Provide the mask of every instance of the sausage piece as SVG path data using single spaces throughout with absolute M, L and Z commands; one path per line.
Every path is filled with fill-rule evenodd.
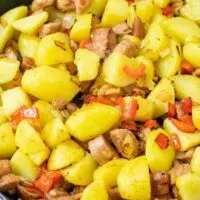
M 119 156 L 117 152 L 115 150 L 104 137 L 105 136 L 99 136 L 94 139 L 90 141 L 89 140 L 88 146 L 89 144 L 89 149 L 91 153 L 100 165 L 102 165 L 113 159 L 118 158 Z
M 10 173 L 11 173 L 12 169 L 11 168 L 10 161 L 8 160 L 0 160 L 0 177 L 1 177 Z
M 73 0 L 57 0 L 56 3 L 56 7 L 62 12 L 67 12 L 75 9 L 75 5 Z
M 121 22 L 123 23 L 120 23 L 116 25 L 112 28 L 113 32 L 119 35 L 123 35 L 131 33 L 131 30 L 125 22 Z
M 60 30 L 61 26 L 61 22 L 59 21 L 53 21 L 55 22 L 48 23 L 42 26 L 42 27 L 39 32 L 39 36 L 42 37 L 46 36 L 44 35 L 49 35 L 49 34 L 58 32 Z
M 132 132 L 127 129 L 115 129 L 110 132 L 110 137 L 113 143 L 117 149 L 120 154 L 121 154 L 123 158 L 131 159 L 136 157 L 138 155 L 139 149 L 139 143 L 135 136 Z

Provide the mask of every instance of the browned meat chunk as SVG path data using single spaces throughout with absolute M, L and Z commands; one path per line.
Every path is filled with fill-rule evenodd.
M 108 190 L 108 193 L 111 200 L 122 200 L 122 196 L 121 198 L 118 188 L 116 187 L 117 188 L 112 188 Z
M 82 193 L 77 193 L 79 194 L 64 196 L 56 197 L 52 197 L 48 196 L 48 200 L 80 200 Z
M 57 0 L 56 3 L 57 8 L 62 12 L 65 12 L 70 11 L 75 9 L 75 7 L 74 0 Z
M 74 103 L 68 103 L 66 106 L 66 108 L 69 113 L 70 114 L 71 114 L 77 110 L 78 110 L 78 106 Z
M 82 13 L 85 9 L 89 6 L 90 0 L 74 0 L 76 12 L 78 14 Z
M 42 9 L 46 7 L 51 6 L 55 3 L 55 0 L 34 0 L 32 4 L 32 6 L 33 10 L 37 10 Z
M 112 146 L 106 140 L 103 136 L 99 136 L 94 139 L 90 141 L 89 142 L 89 149 L 91 153 L 100 165 L 102 165 L 113 159 L 118 158 L 119 156 L 118 154 Z
M 122 40 L 114 49 L 114 51 L 125 55 L 126 56 L 131 57 L 135 57 L 137 54 L 138 50 L 137 46 L 130 41 L 128 40 Z
M 188 113 L 185 113 L 182 107 L 182 106 L 181 102 L 176 102 L 175 104 L 177 116 L 178 119 L 180 119 L 186 114 Z
M 188 164 L 177 164 L 170 170 L 169 175 L 170 173 L 170 178 L 171 184 L 175 184 L 175 182 L 178 176 L 180 176 L 186 174 L 190 172 L 190 165 Z
M 41 199 L 43 195 L 42 194 L 40 191 L 35 188 L 35 191 L 37 191 L 37 192 L 33 192 L 33 190 L 29 190 L 28 187 L 25 187 L 21 185 L 18 185 L 17 188 L 19 192 L 22 199 L 25 200 Z
M 1 177 L 10 173 L 11 173 L 12 170 L 11 167 L 9 160 L 0 160 L 0 177 Z
M 70 41 L 70 46 L 73 52 L 75 53 L 77 51 L 78 47 L 78 45 L 75 41 L 71 40 Z
M 139 127 L 141 128 L 136 132 L 137 135 L 141 140 L 146 141 L 147 136 L 151 130 L 150 128 L 142 126 L 143 127 Z
M 123 35 L 131 33 L 131 30 L 125 22 L 121 22 L 123 23 L 120 23 L 116 25 L 112 28 L 113 32 L 119 35 Z
M 100 56 L 100 58 L 104 58 L 107 52 L 107 51 L 111 51 L 115 46 L 117 41 L 116 36 L 116 35 L 111 29 L 107 28 L 99 28 L 94 30 L 92 36 L 93 34 L 92 41 L 92 50 Z
M 49 35 L 49 34 L 58 32 L 60 30 L 61 26 L 61 22 L 60 21 L 56 21 L 54 22 L 48 23 L 44 25 L 42 25 L 44 26 L 40 29 L 39 34 L 40 37 L 44 37 L 45 35 Z
M 155 196 L 159 195 L 163 195 L 169 193 L 169 175 L 165 172 L 159 172 L 154 174 L 153 173 L 152 180 L 152 189 L 153 193 Z
M 117 149 L 118 151 L 122 156 L 123 157 L 129 159 L 135 158 L 138 154 L 139 148 L 139 143 L 135 136 L 132 132 L 127 129 L 115 129 L 110 132 L 110 136 L 113 143 Z
M 141 17 L 136 16 L 134 21 L 133 28 L 133 35 L 139 38 L 143 38 L 145 35 L 144 25 L 141 19 L 139 18 Z
M 176 157 L 177 160 L 180 160 L 184 162 L 189 162 L 192 158 L 195 148 L 192 148 L 187 151 L 183 152 L 177 152 Z
M 60 110 L 64 109 L 67 103 L 66 100 L 65 100 L 61 98 L 57 98 L 53 100 L 52 101 L 52 105 L 54 109 L 56 109 Z
M 33 59 L 29 57 L 23 57 L 23 60 L 21 64 L 22 69 L 25 70 L 34 68 L 36 66 L 35 63 L 34 59 Z
M 19 178 L 16 176 L 12 174 L 8 174 L 3 176 L 0 178 L 0 192 L 7 192 L 11 190 L 14 190 L 16 187 L 19 181 Z

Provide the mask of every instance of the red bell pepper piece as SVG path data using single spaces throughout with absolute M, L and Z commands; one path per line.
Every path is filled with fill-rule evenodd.
M 170 103 L 168 103 L 168 117 L 172 118 L 171 117 L 173 118 L 176 114 L 176 108 L 174 104 Z
M 128 66 L 125 66 L 123 69 L 124 72 L 129 76 L 133 77 L 134 78 L 138 78 L 145 75 L 145 66 L 141 64 L 139 68 L 138 69 L 134 69 Z
M 122 113 L 122 121 L 129 121 L 133 120 L 136 114 L 137 108 L 138 110 L 138 105 L 137 100 L 133 100 L 129 103 L 124 105 L 124 107 Z
M 120 128 L 132 130 L 130 131 L 134 131 L 137 130 L 136 123 L 132 121 L 125 121 L 121 123 Z
M 189 97 L 185 98 L 181 103 L 182 103 L 182 107 L 184 111 L 184 112 L 189 113 L 193 112 L 192 111 L 192 99 Z
M 189 74 L 192 74 L 193 71 L 195 71 L 195 69 L 191 64 L 186 61 L 183 61 L 181 64 L 182 71 Z
M 108 98 L 101 96 L 97 96 L 97 102 L 103 104 L 114 106 L 115 106 L 115 103 L 111 100 Z
M 156 128 L 158 128 L 158 125 L 156 120 L 150 119 L 151 120 L 147 120 L 144 124 L 144 126 L 151 129 Z
M 158 145 L 161 149 L 166 149 L 168 147 L 169 143 L 169 138 L 165 135 L 162 133 L 161 133 L 157 136 L 156 140 L 155 140 Z
M 168 4 L 164 9 L 163 7 L 163 15 L 168 16 L 172 14 L 173 10 L 173 9 L 172 5 Z
M 181 117 L 180 120 L 185 123 L 190 125 L 194 126 L 193 122 L 192 117 L 191 115 L 185 115 Z
M 171 138 L 171 142 L 173 147 L 175 151 L 178 151 L 180 148 L 181 147 L 179 139 L 177 134 L 173 133 Z
M 80 48 L 88 48 L 86 47 L 92 43 L 91 40 L 84 40 L 80 42 L 79 47 Z
M 16 112 L 11 115 L 11 120 L 14 122 L 18 123 L 24 119 L 23 112 L 26 108 L 27 110 L 26 106 L 24 106 L 20 107 L 18 110 L 14 111 Z
M 191 133 L 195 132 L 196 129 L 195 126 L 185 122 L 172 118 L 170 118 L 171 122 L 175 125 L 178 130 L 179 128 L 179 130 L 187 133 Z

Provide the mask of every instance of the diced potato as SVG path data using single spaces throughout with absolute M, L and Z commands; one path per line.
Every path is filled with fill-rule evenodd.
M 40 12 L 39 12 L 33 15 L 31 15 L 27 17 L 20 19 L 12 23 L 13 27 L 19 31 L 23 33 L 32 34 L 36 34 L 41 26 L 48 20 L 48 13 L 44 11 Z
M 91 25 L 92 21 L 92 14 L 85 14 L 80 16 L 79 16 L 77 20 L 73 26 L 70 32 L 70 38 L 75 41 L 77 42 L 81 42 L 82 40 L 86 40 L 90 38 Z
M 78 76 L 80 81 L 86 81 L 95 79 L 98 74 L 99 65 L 100 61 L 100 57 L 95 53 L 87 49 L 78 49 L 76 52 L 75 56 L 75 60 L 74 62 L 77 66 L 78 72 Z
M 176 181 L 176 186 L 179 192 L 180 196 L 182 200 L 199 200 L 200 194 L 200 189 L 199 191 L 200 185 L 200 176 L 196 174 L 189 173 L 178 177 Z
M 181 51 L 181 47 L 179 43 L 176 41 L 171 39 L 168 47 L 170 52 L 166 57 L 158 59 L 157 63 L 156 64 L 156 71 L 157 75 L 161 77 L 162 78 L 164 77 L 169 78 L 173 77 L 180 69 L 181 59 L 181 54 L 180 56 Z
M 28 10 L 27 6 L 21 6 L 14 8 L 8 11 L 4 14 L 1 16 L 1 20 L 5 21 L 4 22 L 4 23 L 9 24 L 13 23 L 12 22 L 24 17 L 27 15 Z
M 15 77 L 19 69 L 20 64 L 21 63 L 17 60 L 6 58 L 1 58 L 0 61 L 0 84 L 6 83 L 12 81 Z
M 108 200 L 109 198 L 109 197 L 104 184 L 103 181 L 96 181 L 92 183 L 88 186 L 87 187 L 83 192 L 82 197 L 81 195 L 81 200 L 93 200 L 95 196 L 95 200 Z
M 122 198 L 132 200 L 136 200 L 143 199 L 148 200 L 146 199 L 151 199 L 151 191 L 150 178 L 148 165 L 145 156 L 141 156 L 129 161 L 121 170 L 118 177 L 118 185 L 120 194 Z
M 7 123 L 5 123 L 0 126 L 0 159 L 11 158 L 13 154 L 14 154 L 16 150 L 15 139 L 13 131 L 11 125 Z
M 137 67 L 140 67 L 141 65 L 141 64 L 145 66 L 145 77 L 146 78 L 142 79 L 143 83 L 140 83 L 142 85 L 139 85 L 139 83 L 138 81 L 137 84 L 141 87 L 146 87 L 148 88 L 150 83 L 154 82 L 153 81 L 154 76 L 155 72 L 155 68 L 153 62 L 151 60 L 144 56 L 139 56 L 138 58 L 137 56 L 135 60 L 137 64 Z
M 21 176 L 30 180 L 34 180 L 36 177 L 38 173 L 38 169 L 37 167 L 29 157 L 20 150 L 17 150 L 10 161 L 12 169 L 12 172 L 17 175 Z
M 166 32 L 170 34 L 170 35 L 174 37 L 182 43 L 184 43 L 188 40 L 190 40 L 191 41 L 194 36 L 195 40 L 196 38 L 200 39 L 200 29 L 196 23 L 188 19 L 186 19 L 182 17 L 172 17 L 174 18 L 169 18 L 164 21 L 163 21 L 162 25 Z
M 61 113 L 57 110 L 54 110 L 52 106 L 52 105 L 47 102 L 42 100 L 39 100 L 37 101 L 33 104 L 33 107 L 37 108 L 39 111 L 40 118 L 39 119 L 39 123 L 41 128 L 43 128 L 47 123 L 56 118 L 63 120 L 62 119 Z
M 186 151 L 190 149 L 192 147 L 196 146 L 200 144 L 200 131 L 197 131 L 191 134 L 186 133 L 182 132 L 176 128 L 173 124 L 169 119 L 165 119 L 164 121 L 163 128 L 168 132 L 172 134 L 172 133 L 176 133 L 178 136 L 180 143 L 180 147 L 179 151 Z
M 200 79 L 197 77 L 190 75 L 177 75 L 172 78 L 173 84 L 175 90 L 176 96 L 177 99 L 181 100 L 187 97 L 191 97 L 194 102 L 199 103 L 200 103 Z
M 90 4 L 87 10 L 88 11 L 97 16 L 100 17 L 102 16 L 104 10 L 108 0 L 93 0 Z
M 29 107 L 31 106 L 31 102 L 28 96 L 21 87 L 18 87 L 4 91 L 1 95 L 1 97 L 3 105 L 4 113 L 9 117 L 18 109 L 22 106 L 26 106 Z
M 14 37 L 15 31 L 16 30 L 12 27 L 11 23 L 14 21 L 26 16 L 27 14 L 27 10 L 28 10 L 26 6 L 22 6 L 15 8 L 11 10 L 10 10 L 3 15 L 1 17 L 1 21 L 5 23 L 5 28 L 4 25 L 0 24 L 0 53 L 2 52 L 7 42 Z
M 105 186 L 109 188 L 116 187 L 117 185 L 117 178 L 120 171 L 123 166 L 128 163 L 128 160 L 124 159 L 117 159 L 115 160 L 109 161 L 109 162 L 98 168 L 96 170 L 94 173 L 94 181 L 102 180 L 104 182 Z
M 159 56 L 160 51 L 166 47 L 168 43 L 168 41 L 167 37 L 164 32 L 164 31 L 161 26 L 157 23 L 152 23 L 149 28 L 147 33 L 143 41 L 143 44 L 144 48 L 142 49 L 142 53 L 146 55 L 149 58 L 153 60 L 157 60 Z
M 186 0 L 186 2 L 182 8 L 180 10 L 181 15 L 189 19 L 198 22 L 196 23 L 200 23 L 200 11 L 199 13 L 200 7 L 199 0 Z
M 164 78 L 160 80 L 160 81 L 155 88 L 151 92 L 148 96 L 147 99 L 155 103 L 156 109 L 155 107 L 154 117 L 158 117 L 163 115 L 164 114 L 168 112 L 168 102 L 173 103 L 174 103 L 175 99 L 175 94 L 173 86 L 169 80 L 165 78 Z
M 192 172 L 195 173 L 199 174 L 200 176 L 200 147 L 197 147 L 194 152 L 192 158 L 190 165 L 191 169 Z
M 151 1 L 140 1 L 136 3 L 136 15 L 139 16 L 143 23 L 145 23 L 149 21 L 153 15 L 154 11 L 154 7 Z
M 35 61 L 37 65 L 53 65 L 63 63 L 67 63 L 73 61 L 73 53 L 69 44 L 69 40 L 64 33 L 57 32 L 43 37 L 40 42 L 35 56 Z
M 30 94 L 40 99 L 52 102 L 51 101 L 56 98 L 62 98 L 68 102 L 71 101 L 74 96 L 79 92 L 79 88 L 75 83 L 70 80 L 71 77 L 68 71 L 65 72 L 59 69 L 43 66 L 45 67 L 40 67 L 25 71 L 24 75 L 23 75 L 21 83 L 24 90 L 28 92 Z
M 12 89 L 16 87 L 20 87 L 21 86 L 21 82 L 22 74 L 20 71 L 19 69 L 16 75 L 12 81 L 5 83 L 1 85 L 4 90 Z
M 1 125 L 7 121 L 7 117 L 4 112 L 4 110 L 2 106 L 0 106 L 0 125 Z
M 39 38 L 35 36 L 25 34 L 21 33 L 18 39 L 18 46 L 20 53 L 22 56 L 23 57 L 29 57 L 34 59 L 39 43 Z
M 140 45 L 141 44 L 141 40 L 139 38 L 132 35 L 121 35 L 123 36 L 119 36 L 120 41 L 123 40 L 128 40 L 132 42 L 132 43 L 136 45 Z
M 159 7 L 162 8 L 166 7 L 171 1 L 169 0 L 153 0 L 154 4 Z
M 128 6 L 128 11 L 127 24 L 130 28 L 131 27 L 133 26 L 136 15 L 135 3 L 132 4 Z
M 197 106 L 193 106 L 192 109 L 192 119 L 193 123 L 197 129 L 200 129 L 200 107 L 198 104 Z
M 200 43 L 186 43 L 183 48 L 183 55 L 185 59 L 186 60 L 190 63 L 195 67 L 196 67 L 200 68 Z
M 129 10 L 128 9 L 128 2 L 125 0 L 108 0 L 102 18 L 102 22 L 101 20 L 102 25 L 108 27 L 112 27 L 117 24 L 126 20 L 127 19 Z
M 85 153 L 85 152 L 77 143 L 72 140 L 68 140 L 68 141 L 62 143 L 57 146 L 52 152 L 49 158 L 48 163 L 48 169 L 51 170 L 56 170 L 61 169 L 70 165 L 76 162 L 78 162 L 84 157 Z
M 50 152 L 42 140 L 40 135 L 28 122 L 24 120 L 25 121 L 20 122 L 17 128 L 15 136 L 15 141 L 17 146 L 25 153 L 31 158 L 36 165 L 40 165 L 41 164 L 47 159 Z
M 64 141 L 69 139 L 70 137 L 64 124 L 61 119 L 53 119 L 53 120 L 47 123 L 42 132 L 42 137 L 48 146 L 52 148 L 56 147 L 59 144 Z
M 85 157 L 77 163 L 73 164 L 69 167 L 63 170 L 62 169 L 62 174 L 67 182 L 69 182 L 75 185 L 87 186 L 88 185 L 93 181 L 93 174 L 98 165 L 96 161 L 95 160 L 92 155 L 87 153 Z
M 164 129 L 159 128 L 150 132 L 147 136 L 145 153 L 147 160 L 149 166 L 152 172 L 154 173 L 162 171 L 169 171 L 173 162 L 175 155 L 174 149 L 173 148 L 169 141 L 169 143 L 168 147 L 165 149 L 161 149 L 157 143 L 156 142 L 156 138 L 157 138 L 159 134 L 163 134 L 168 137 L 168 138 L 170 142 L 170 134 L 163 130 Z
M 155 110 L 155 104 L 153 103 L 149 100 L 143 98 L 139 96 L 138 97 L 134 97 L 134 99 L 136 99 L 138 103 L 139 107 L 136 113 L 134 120 L 136 121 L 140 121 L 142 122 L 153 118 Z
M 124 55 L 116 52 L 114 52 L 104 61 L 103 68 L 103 74 L 105 82 L 119 87 L 123 87 L 133 83 L 137 80 L 136 79 L 127 75 L 123 70 L 124 66 L 134 67 L 132 63 L 131 59 Z
M 119 122 L 120 118 L 120 112 L 117 108 L 110 106 L 102 104 L 97 103 L 93 103 L 91 104 L 85 105 L 80 109 L 73 113 L 68 119 L 66 123 L 66 125 L 70 134 L 74 137 L 81 141 L 86 141 L 96 137 L 97 136 L 106 132 L 107 131 Z

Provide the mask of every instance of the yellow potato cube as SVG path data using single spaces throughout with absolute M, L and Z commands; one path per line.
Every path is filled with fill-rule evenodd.
M 84 157 L 85 153 L 85 152 L 77 143 L 72 140 L 68 140 L 60 144 L 51 152 L 48 162 L 48 169 L 51 170 L 56 170 L 61 169 L 70 165 L 76 162 L 78 162 Z
M 171 1 L 172 0 L 155 0 L 153 1 L 155 5 L 161 8 L 163 8 L 167 6 Z
M 11 125 L 7 123 L 5 123 L 0 126 L 0 159 L 11 158 L 14 153 L 15 153 L 16 149 L 15 139 L 13 131 Z
M 197 129 L 200 129 L 200 107 L 198 104 L 197 106 L 193 106 L 192 109 L 192 120 L 194 124 Z
M 24 106 L 29 107 L 31 106 L 31 102 L 28 96 L 21 87 L 18 87 L 4 91 L 1 95 L 2 102 L 3 106 L 4 113 L 5 113 L 7 117 L 9 117 L 16 111 L 21 107 Z
M 93 174 L 98 165 L 98 164 L 93 157 L 93 156 L 87 153 L 85 157 L 77 163 L 72 164 L 72 166 L 62 170 L 62 174 L 67 182 L 69 182 L 75 185 L 87 186 L 88 185 L 93 181 Z
M 90 38 L 90 34 L 92 19 L 92 14 L 84 14 L 80 16 L 79 16 L 77 20 L 73 26 L 70 32 L 70 38 L 75 41 L 77 42 L 81 42 L 82 40 L 86 40 Z
M 34 180 L 38 174 L 38 169 L 37 167 L 29 157 L 20 150 L 17 150 L 10 161 L 12 169 L 12 172 L 17 175 L 21 176 L 30 180 Z
M 75 83 L 71 81 L 71 77 L 68 71 L 65 72 L 62 70 L 51 67 L 43 66 L 45 67 L 40 67 L 29 70 L 26 70 L 22 78 L 21 84 L 25 91 L 30 94 L 40 99 L 52 102 L 51 101 L 56 98 L 62 98 L 68 102 L 72 100 L 73 97 L 78 93 L 80 89 L 79 88 Z
M 45 142 L 49 147 L 53 148 L 55 147 L 62 142 L 66 140 L 70 139 L 70 135 L 69 135 L 65 126 L 61 119 L 60 119 L 56 118 L 58 119 L 53 119 L 53 120 L 47 123 L 42 132 L 42 137 Z
M 42 65 L 54 65 L 62 63 L 67 63 L 73 61 L 73 53 L 69 44 L 69 40 L 65 33 L 58 32 L 43 37 L 40 42 L 36 52 L 35 59 L 36 64 L 41 66 Z
M 85 105 L 80 109 L 75 112 L 70 116 L 66 122 L 66 125 L 68 130 L 71 135 L 81 141 L 86 141 L 96 137 L 99 135 L 103 134 L 119 122 L 120 118 L 120 112 L 117 108 L 110 106 L 98 103 L 94 103 L 86 105 Z
M 78 72 L 78 76 L 80 81 L 86 81 L 95 79 L 98 74 L 98 73 L 100 58 L 97 54 L 92 52 L 87 49 L 78 49 L 76 52 L 75 56 L 75 60 L 74 62 L 77 66 Z
M 0 125 L 1 125 L 7 121 L 7 117 L 4 112 L 4 110 L 2 106 L 0 106 Z
M 198 173 L 196 174 L 200 175 L 200 147 L 196 147 L 196 148 L 193 154 L 192 159 L 190 164 L 191 170 L 193 173 Z
M 108 0 L 102 18 L 102 22 L 101 20 L 102 25 L 108 27 L 112 27 L 121 22 L 125 21 L 127 19 L 128 15 L 128 2 L 125 0 Z
M 48 20 L 48 13 L 44 11 L 40 12 L 39 12 L 33 15 L 31 15 L 27 17 L 20 19 L 12 23 L 13 27 L 19 31 L 23 33 L 32 34 L 36 34 L 41 26 Z

